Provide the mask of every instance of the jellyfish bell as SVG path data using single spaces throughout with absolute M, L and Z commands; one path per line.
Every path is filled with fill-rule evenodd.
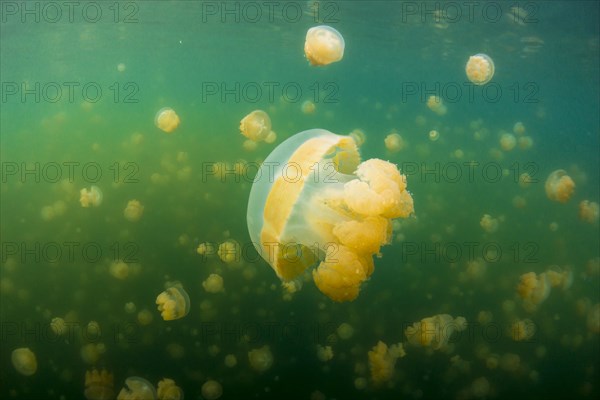
M 346 301 L 356 299 L 361 285 L 373 272 L 373 256 L 379 253 L 380 247 L 391 241 L 391 220 L 398 217 L 407 218 L 413 211 L 413 199 L 406 189 L 406 177 L 400 173 L 395 165 L 379 159 L 372 159 L 361 163 L 356 143 L 352 137 L 337 135 L 322 129 L 313 129 L 296 134 L 279 145 L 262 164 L 252 187 L 248 204 L 247 218 L 249 233 L 258 252 L 271 266 L 280 279 L 288 283 L 298 277 L 308 268 L 314 265 L 313 279 L 320 290 L 334 301 Z
M 94 369 L 90 371 L 86 371 L 85 380 L 85 386 L 84 395 L 87 400 L 108 400 L 114 398 L 114 381 L 113 374 L 103 369 L 100 371 Z
M 265 141 L 271 133 L 272 125 L 269 115 L 264 110 L 254 110 L 243 118 L 240 122 L 240 126 L 239 128 L 242 135 L 251 140 L 256 142 Z
M 165 378 L 158 382 L 157 393 L 158 399 L 165 400 L 184 400 L 184 395 L 182 389 L 176 385 L 174 380 L 167 378 Z
M 86 208 L 91 206 L 95 207 L 99 206 L 102 202 L 103 198 L 103 194 L 101 190 L 96 186 L 92 185 L 89 190 L 84 188 L 80 190 L 80 203 L 82 207 Z
M 556 201 L 562 203 L 566 203 L 571 197 L 575 188 L 575 184 L 571 177 L 567 175 L 566 170 L 559 169 L 552 172 L 548 177 L 545 183 L 545 189 L 547 196 L 550 200 Z
M 173 109 L 168 107 L 166 107 L 161 109 L 156 113 L 154 122 L 157 127 L 163 131 L 167 133 L 171 133 L 178 127 L 180 123 L 180 119 Z
M 481 53 L 475 55 L 470 57 L 467 63 L 465 68 L 467 77 L 473 84 L 478 85 L 484 85 L 489 82 L 492 78 L 495 72 L 495 66 L 493 61 L 488 55 Z
M 190 300 L 188 294 L 180 284 L 175 284 L 158 295 L 156 299 L 157 308 L 161 313 L 162 318 L 166 321 L 179 319 L 184 317 L 189 313 L 190 305 Z
M 155 388 L 150 382 L 143 378 L 135 376 L 131 376 L 133 377 L 128 377 L 125 381 L 125 387 L 121 389 L 117 397 L 117 400 L 157 400 L 157 393 Z
M 30 376 L 34 374 L 37 370 L 37 360 L 35 354 L 28 348 L 18 348 L 12 351 L 11 358 L 12 364 L 16 371 L 25 376 Z
M 341 60 L 344 54 L 345 44 L 343 37 L 339 32 L 330 26 L 322 25 L 310 28 L 307 32 L 304 49 L 306 57 L 311 65 L 316 66 L 324 66 Z

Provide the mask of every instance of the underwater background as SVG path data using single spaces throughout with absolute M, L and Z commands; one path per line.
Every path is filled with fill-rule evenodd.
M 189 399 L 218 398 L 201 389 L 207 381 L 219 382 L 223 399 L 354 399 L 599 398 L 600 312 L 599 155 L 599 4 L 593 1 L 463 2 L 340 1 L 258 2 L 180 1 L 63 2 L 2 2 L 0 15 L 1 133 L 0 399 L 82 399 L 86 388 L 86 371 L 105 369 L 114 376 L 113 399 L 131 376 L 140 376 L 153 384 L 170 377 Z M 375 270 L 355 301 L 336 303 L 317 290 L 309 272 L 299 292 L 289 291 L 252 246 L 246 223 L 248 198 L 258 166 L 283 140 L 313 127 L 365 139 L 359 150 L 363 159 L 380 158 L 395 163 L 406 176 L 415 211 L 411 217 L 394 221 L 390 242 L 374 260 Z M 334 27 L 345 39 L 343 60 L 324 66 L 311 66 L 304 55 L 305 32 L 318 24 Z M 441 348 L 411 343 L 404 331 L 423 319 L 444 314 L 467 319 L 466 329 L 444 336 Z M 189 296 L 189 313 L 181 319 L 165 322 L 157 309 L 156 297 L 177 281 Z M 246 143 L 239 129 L 241 119 L 257 108 L 269 113 L 275 142 Z M 523 297 L 523 274 L 563 276 L 532 308 Z M 495 74 L 487 85 L 472 85 L 464 72 L 469 57 L 483 53 L 493 59 Z M 544 184 L 555 170 L 564 170 L 576 187 L 563 202 L 550 200 Z M 403 357 L 383 356 L 385 379 L 374 378 L 373 348 L 380 342 L 403 345 Z M 19 372 L 11 355 L 20 347 L 33 351 L 38 366 L 30 376 Z M 182 122 L 169 134 L 155 126 L 155 115 L 166 106 L 174 110 Z M 81 189 L 102 191 L 97 206 L 81 207 Z M 220 275 L 223 288 L 207 289 L 210 274 Z M 230 263 L 216 250 L 225 242 L 232 246 Z M 401 146 L 386 148 L 385 137 L 400 134 Z M 444 112 L 427 105 L 431 95 L 442 98 Z M 129 204 L 139 212 L 132 217 L 125 211 Z M 248 354 L 263 352 L 258 363 Z M 209 252 L 198 254 L 202 243 Z

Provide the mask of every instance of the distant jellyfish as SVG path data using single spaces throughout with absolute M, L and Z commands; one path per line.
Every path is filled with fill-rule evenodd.
M 386 382 L 390 381 L 393 375 L 395 365 L 397 359 L 405 356 L 405 352 L 402 343 L 388 347 L 384 342 L 380 341 L 368 353 L 369 367 L 372 380 L 375 386 L 379 386 Z
M 243 118 L 240 122 L 240 126 L 239 128 L 242 135 L 251 140 L 257 142 L 264 141 L 270 133 L 272 128 L 270 117 L 264 110 L 254 110 Z
M 141 218 L 143 214 L 144 208 L 140 201 L 134 199 L 129 201 L 123 213 L 125 218 L 129 221 L 133 222 L 137 222 Z
M 53 333 L 58 336 L 62 336 L 62 335 L 66 334 L 68 329 L 66 321 L 62 318 L 60 317 L 56 317 L 51 320 L 50 326 Z
M 119 63 L 117 66 L 118 73 L 119 72 L 124 72 L 126 69 L 126 65 L 123 63 Z
M 176 385 L 174 380 L 167 378 L 165 378 L 158 382 L 157 391 L 157 398 L 160 400 L 184 400 L 184 395 L 182 389 Z
M 434 95 L 430 95 L 427 101 L 427 107 L 432 111 L 438 115 L 441 116 L 445 115 L 447 113 L 447 109 L 441 97 Z
M 303 114 L 312 114 L 315 112 L 316 108 L 316 107 L 315 103 L 310 100 L 307 100 L 302 103 L 301 108 Z
M 454 318 L 448 314 L 440 314 L 432 317 L 423 318 L 420 322 L 416 322 L 406 328 L 404 332 L 408 342 L 413 345 L 432 348 L 438 350 L 447 345 L 450 338 L 454 331 L 460 332 L 467 328 L 467 320 L 463 317 Z
M 117 397 L 117 400 L 157 400 L 157 395 L 156 390 L 150 382 L 143 378 L 135 376 L 131 376 L 133 377 L 128 377 L 125 381 L 125 387 L 121 389 L 121 390 Z
M 366 136 L 365 132 L 361 129 L 356 128 L 349 135 L 355 142 L 357 147 L 361 147 L 366 141 Z
M 524 320 L 519 320 L 513 323 L 511 327 L 511 336 L 514 341 L 523 341 L 531 339 L 534 335 L 536 331 L 536 327 L 534 323 L 529 319 L 522 319 Z
M 516 122 L 513 127 L 513 133 L 517 134 L 518 135 L 523 135 L 526 131 L 524 124 L 521 122 Z
M 539 305 L 547 299 L 551 290 L 551 283 L 546 273 L 542 273 L 538 275 L 534 272 L 530 272 L 525 274 L 521 275 L 517 290 L 518 295 L 522 298 L 524 307 L 526 311 L 531 312 L 535 311 Z
M 487 83 L 491 80 L 493 76 L 495 71 L 495 67 L 492 59 L 488 55 L 480 53 L 470 57 L 466 65 L 466 74 L 469 80 L 476 85 L 483 85 Z
M 256 371 L 261 373 L 271 368 L 273 361 L 273 356 L 270 350 L 269 346 L 266 345 L 260 348 L 254 349 L 248 352 L 248 356 L 251 368 Z
M 233 240 L 227 240 L 219 245 L 217 253 L 219 257 L 223 262 L 228 263 L 232 263 L 240 260 L 241 252 L 241 248 L 240 244 Z
M 598 334 L 600 333 L 600 303 L 598 303 L 589 309 L 586 320 L 586 324 L 589 332 L 593 333 Z
M 339 337 L 343 340 L 347 340 L 351 338 L 352 337 L 354 333 L 354 329 L 350 324 L 346 323 L 342 323 L 337 327 L 336 332 Z
M 243 149 L 250 152 L 256 150 L 257 146 L 257 142 L 254 141 L 249 139 L 246 139 L 243 143 L 242 145 Z
M 206 280 L 202 283 L 203 288 L 209 293 L 218 293 L 223 291 L 223 279 L 220 275 L 216 274 L 213 273 L 208 276 Z
M 548 177 L 545 183 L 545 189 L 547 196 L 550 200 L 556 201 L 562 203 L 566 203 L 571 197 L 575 188 L 575 184 L 571 177 L 567 175 L 566 171 L 559 169 L 552 172 Z
M 173 109 L 167 107 L 159 110 L 155 117 L 155 124 L 158 128 L 167 133 L 171 133 L 178 127 L 180 123 L 180 119 Z
M 255 180 L 249 197 L 247 219 L 250 236 L 259 253 L 271 266 L 282 281 L 292 281 L 303 274 L 307 268 L 314 266 L 313 279 L 320 291 L 335 301 L 348 301 L 357 298 L 361 284 L 374 272 L 373 256 L 379 254 L 380 248 L 392 240 L 391 219 L 408 217 L 413 211 L 413 200 L 406 188 L 406 179 L 394 164 L 378 159 L 372 159 L 361 163 L 356 143 L 352 137 L 336 135 L 321 129 L 314 129 L 296 134 L 279 145 L 262 164 L 258 175 L 264 178 Z
M 517 139 L 516 138 L 513 134 L 509 133 L 504 133 L 500 136 L 500 140 L 499 140 L 501 148 L 505 151 L 510 151 L 514 149 L 517 143 Z
M 306 57 L 311 65 L 316 66 L 323 66 L 342 60 L 344 53 L 345 43 L 341 34 L 333 28 L 325 25 L 310 28 L 307 32 L 304 49 Z
M 84 189 L 86 188 L 81 189 L 80 194 L 80 203 L 82 207 L 86 208 L 91 206 L 96 207 L 102 203 L 103 197 L 102 191 L 96 186 L 92 185 L 89 190 Z
M 317 345 L 317 355 L 318 359 L 322 362 L 326 362 L 331 360 L 334 356 L 333 350 L 332 350 L 331 346 L 325 346 Z
M 224 363 L 226 367 L 231 368 L 235 367 L 237 364 L 237 360 L 236 356 L 232 354 L 227 354 L 224 359 Z
M 579 205 L 579 216 L 581 220 L 591 224 L 598 222 L 600 214 L 600 205 L 596 202 L 592 202 L 588 200 L 582 200 Z
M 440 135 L 438 131 L 436 130 L 431 130 L 428 134 L 429 139 L 432 141 L 436 141 L 438 140 Z
M 277 135 L 275 131 L 271 130 L 268 134 L 264 140 L 265 143 L 270 144 L 275 142 L 277 138 Z
M 201 389 L 201 393 L 204 399 L 209 400 L 215 400 L 221 397 L 223 392 L 222 385 L 218 382 L 214 380 L 208 380 L 203 384 Z
M 94 369 L 90 371 L 86 371 L 85 378 L 85 384 L 84 395 L 87 400 L 108 400 L 114 398 L 114 381 L 113 374 L 103 369 L 100 371 Z
M 517 140 L 518 145 L 520 149 L 525 150 L 530 149 L 533 145 L 533 139 L 529 136 L 520 136 Z
M 150 324 L 153 320 L 153 315 L 149 310 L 145 309 L 142 310 L 137 313 L 137 320 L 140 325 L 145 326 Z
M 391 152 L 396 152 L 400 151 L 406 147 L 406 143 L 402 137 L 397 133 L 391 133 L 385 137 L 384 141 L 386 149 L 390 151 Z
M 180 284 L 176 284 L 173 286 L 168 288 L 157 296 L 156 301 L 157 307 L 161 314 L 162 318 L 166 321 L 179 319 L 184 317 L 188 314 L 190 307 L 190 300 L 188 294 Z
M 494 218 L 490 215 L 488 214 L 484 214 L 480 221 L 480 226 L 488 233 L 492 233 L 496 232 L 499 226 L 499 222 L 498 219 Z
M 109 267 L 109 274 L 116 278 L 122 280 L 126 279 L 129 275 L 129 265 L 123 261 L 121 260 L 116 260 L 111 263 Z
M 12 364 L 16 371 L 25 376 L 30 376 L 34 374 L 37 370 L 37 360 L 35 354 L 28 348 L 18 348 L 12 351 L 11 358 Z

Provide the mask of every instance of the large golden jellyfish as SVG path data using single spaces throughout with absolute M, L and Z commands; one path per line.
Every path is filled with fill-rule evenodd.
M 240 132 L 247 138 L 255 142 L 265 141 L 271 132 L 272 126 L 269 115 L 264 110 L 254 110 L 243 118 L 240 122 Z
M 179 319 L 184 317 L 189 313 L 190 305 L 190 300 L 188 294 L 180 284 L 175 284 L 158 295 L 156 299 L 157 308 L 161 313 L 162 318 L 166 321 Z
M 166 107 L 159 110 L 155 117 L 155 124 L 158 128 L 167 133 L 171 133 L 178 127 L 180 123 L 180 119 L 176 112 L 171 108 Z
M 30 376 L 34 374 L 37 370 L 37 360 L 35 354 L 28 348 L 18 348 L 13 350 L 11 356 L 11 360 L 14 368 L 21 374 L 25 376 Z
M 306 57 L 311 65 L 316 66 L 321 66 L 330 64 L 341 60 L 344 54 L 345 44 L 343 37 L 337 30 L 329 26 L 323 25 L 310 28 L 307 32 L 304 49 Z
M 250 193 L 247 216 L 249 233 L 258 252 L 272 267 L 281 280 L 289 282 L 299 278 L 308 267 L 319 264 L 312 274 L 318 289 L 336 302 L 356 299 L 361 285 L 373 272 L 373 255 L 379 254 L 380 247 L 390 242 L 392 234 L 392 218 L 405 218 L 413 213 L 413 200 L 406 188 L 406 179 L 394 164 L 378 159 L 361 162 L 354 138 L 334 134 L 322 129 L 313 129 L 296 134 L 279 145 L 261 165 Z
M 489 82 L 492 78 L 495 72 L 495 68 L 493 60 L 486 54 L 481 53 L 470 57 L 467 63 L 465 68 L 467 77 L 473 84 L 478 85 L 483 85 Z
M 126 379 L 124 388 L 122 388 L 117 397 L 117 400 L 157 400 L 157 395 L 156 390 L 150 382 L 143 378 L 135 376 L 133 376 Z
M 571 197 L 575 188 L 575 184 L 571 177 L 567 175 L 566 171 L 559 169 L 552 172 L 548 177 L 545 183 L 545 189 L 547 196 L 550 200 L 556 201 L 562 203 L 566 203 Z

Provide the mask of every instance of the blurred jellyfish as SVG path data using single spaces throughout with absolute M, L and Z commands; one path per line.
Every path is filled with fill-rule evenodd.
M 566 203 L 571 197 L 575 188 L 575 184 L 571 177 L 566 174 L 566 171 L 559 169 L 552 172 L 548 177 L 545 183 L 545 189 L 547 196 L 550 200 L 556 201 L 562 203 Z
M 487 398 L 490 393 L 490 384 L 487 378 L 481 377 L 474 380 L 471 384 L 470 389 L 470 393 L 473 397 L 478 398 Z
M 524 134 L 526 130 L 524 124 L 521 122 L 516 122 L 513 127 L 513 133 L 517 134 L 518 135 L 522 135 Z
M 501 148 L 505 151 L 510 151 L 514 149 L 516 145 L 517 141 L 516 137 L 513 134 L 509 133 L 504 133 L 500 136 L 500 140 L 499 140 Z
M 318 359 L 322 362 L 326 362 L 331 360 L 334 356 L 333 350 L 332 350 L 331 346 L 325 346 L 317 345 L 317 355 Z
M 111 263 L 109 267 L 109 274 L 116 278 L 122 280 L 126 279 L 129 275 L 129 265 L 123 261 L 121 260 L 116 260 Z
M 325 25 L 310 28 L 307 32 L 304 49 L 306 57 L 311 65 L 316 66 L 321 66 L 330 64 L 342 60 L 344 53 L 345 43 L 341 34 L 333 28 Z
M 497 231 L 499 224 L 499 223 L 498 219 L 494 218 L 492 218 L 492 216 L 488 214 L 484 214 L 480 221 L 480 225 L 484 230 L 485 232 L 489 233 L 493 233 Z
M 579 216 L 581 220 L 591 224 L 598 222 L 600 214 L 600 205 L 596 202 L 591 202 L 588 200 L 582 200 L 579 205 Z
M 126 65 L 123 63 L 119 63 L 117 66 L 118 73 L 119 72 L 124 72 L 126 69 Z
M 337 335 L 343 340 L 347 340 L 351 338 L 352 337 L 354 333 L 354 329 L 350 324 L 346 323 L 341 323 L 336 330 Z
M 272 367 L 273 361 L 273 356 L 270 350 L 269 346 L 266 345 L 260 348 L 254 349 L 248 352 L 248 356 L 251 367 L 256 371 L 261 373 L 266 371 Z
M 227 263 L 231 263 L 240 260 L 241 251 L 241 247 L 239 243 L 233 240 L 227 240 L 219 245 L 217 253 L 219 257 L 223 262 Z
M 205 281 L 203 281 L 202 285 L 205 290 L 209 293 L 218 293 L 223 291 L 223 278 L 219 275 L 214 273 L 209 275 Z
M 272 127 L 269 115 L 264 110 L 254 110 L 243 118 L 240 122 L 240 133 L 250 140 L 257 142 L 264 141 L 271 132 Z
M 517 142 L 520 149 L 525 150 L 530 149 L 533 145 L 533 139 L 529 136 L 522 136 L 518 138 Z
M 386 382 L 390 381 L 393 375 L 395 364 L 397 359 L 405 356 L 405 352 L 401 343 L 391 346 L 388 350 L 388 346 L 384 342 L 380 341 L 368 353 L 369 366 L 371 377 L 376 387 Z
M 137 320 L 140 325 L 144 326 L 148 325 L 153 321 L 153 317 L 152 313 L 148 310 L 144 309 L 137 313 Z
M 396 152 L 400 151 L 404 148 L 406 147 L 406 143 L 402 137 L 397 133 L 391 133 L 385 137 L 384 141 L 386 149 L 390 151 L 391 152 Z
M 59 317 L 56 317 L 51 320 L 50 326 L 53 333 L 58 336 L 61 336 L 67 333 L 68 327 L 67 329 L 67 324 L 64 319 Z
M 447 314 L 440 314 L 435 316 L 422 319 L 420 322 L 416 322 L 404 330 L 409 343 L 419 346 L 427 347 L 431 347 L 436 350 L 446 346 L 451 336 L 454 331 L 460 332 L 467 328 L 466 318 L 462 317 L 454 318 Z
M 491 80 L 493 76 L 495 71 L 495 67 L 493 61 L 490 57 L 485 54 L 480 53 L 470 57 L 466 65 L 466 74 L 469 80 L 476 85 L 483 85 L 487 83 Z
M 136 222 L 140 219 L 143 214 L 144 208 L 140 201 L 133 199 L 135 200 L 130 200 L 127 204 L 126 208 L 124 210 L 124 216 L 127 220 L 132 222 Z
M 275 131 L 271 130 L 268 134 L 264 140 L 266 144 L 267 143 L 270 144 L 275 142 L 277 138 L 277 135 Z
M 91 206 L 96 207 L 101 204 L 103 199 L 103 195 L 100 189 L 96 186 L 92 185 L 89 191 L 84 188 L 80 190 L 80 203 L 82 207 L 86 208 Z
M 166 321 L 179 319 L 184 317 L 188 314 L 190 307 L 190 300 L 188 294 L 180 284 L 176 283 L 158 295 L 156 299 L 157 308 L 161 313 L 162 318 Z
M 354 141 L 355 142 L 357 147 L 361 147 L 366 141 L 366 135 L 364 131 L 360 129 L 354 129 L 349 135 Z
M 257 146 L 257 142 L 254 141 L 249 139 L 246 139 L 243 143 L 242 145 L 243 149 L 250 152 L 256 150 Z
M 165 378 L 158 382 L 157 391 L 157 396 L 158 400 L 184 400 L 184 395 L 182 389 L 175 384 L 174 380 Z
M 85 378 L 85 384 L 84 395 L 87 400 L 109 400 L 114 398 L 114 381 L 113 374 L 103 369 L 100 371 L 94 369 L 90 371 L 86 371 Z
M 309 100 L 307 100 L 302 103 L 301 108 L 303 114 L 312 114 L 315 112 L 316 108 L 316 107 L 315 103 Z
M 536 331 L 536 327 L 534 323 L 529 319 L 522 319 L 524 320 L 519 320 L 513 323 L 511 327 L 511 336 L 514 341 L 523 341 L 528 340 L 533 337 Z
M 158 128 L 167 133 L 171 133 L 178 127 L 180 123 L 180 119 L 173 109 L 167 107 L 159 110 L 155 117 L 155 124 Z
M 402 175 L 394 164 L 378 159 L 372 159 L 361 163 L 355 141 L 350 137 L 336 135 L 321 129 L 314 129 L 297 134 L 280 144 L 266 159 L 258 173 L 263 178 L 255 180 L 250 193 L 247 217 L 250 236 L 259 253 L 272 267 L 281 280 L 290 281 L 298 277 L 309 267 L 317 265 L 313 272 L 313 278 L 319 290 L 335 301 L 348 301 L 357 298 L 361 284 L 373 273 L 373 255 L 379 254 L 380 247 L 390 242 L 392 232 L 390 220 L 401 217 L 406 218 L 413 212 L 413 199 L 406 189 L 406 177 Z
M 600 333 L 600 302 L 591 307 L 587 315 L 586 323 L 588 331 L 596 334 Z
M 221 397 L 223 392 L 222 385 L 218 382 L 214 380 L 208 380 L 202 385 L 201 392 L 204 399 L 209 400 L 215 400 Z
M 437 141 L 439 138 L 439 132 L 436 130 L 431 130 L 428 134 L 429 139 L 432 141 Z
M 441 116 L 445 115 L 447 113 L 447 109 L 441 97 L 433 95 L 432 95 L 428 98 L 427 103 L 427 107 L 432 111 L 438 115 Z
M 536 310 L 538 305 L 546 300 L 550 293 L 551 285 L 546 273 L 542 273 L 538 275 L 534 272 L 531 272 L 521 275 L 519 284 L 517 288 L 517 292 L 522 299 L 524 308 L 531 313 Z
M 35 354 L 28 348 L 18 348 L 12 351 L 11 358 L 12 364 L 16 371 L 25 376 L 30 376 L 34 374 L 37 370 L 37 362 Z
M 131 376 L 133 377 L 128 377 L 125 381 L 125 387 L 121 389 L 121 390 L 117 397 L 117 400 L 157 400 L 157 395 L 156 390 L 150 382 L 143 378 L 135 376 Z
M 237 364 L 237 360 L 236 356 L 232 354 L 229 354 L 225 356 L 224 361 L 225 366 L 229 367 L 227 368 L 232 368 L 236 366 Z
M 564 268 L 564 269 L 557 266 L 552 266 L 545 272 L 552 288 L 556 287 L 566 290 L 570 288 L 573 282 L 573 274 L 572 270 L 568 267 Z

